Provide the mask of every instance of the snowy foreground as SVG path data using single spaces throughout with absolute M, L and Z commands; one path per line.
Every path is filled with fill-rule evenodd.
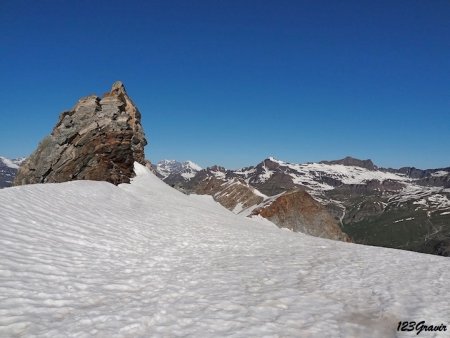
M 450 325 L 450 259 L 409 252 L 350 244 L 315 238 L 279 229 L 269 222 L 247 219 L 233 214 L 206 197 L 184 195 L 169 187 L 141 166 L 136 165 L 137 176 L 132 184 L 117 187 L 107 183 L 84 181 L 8 188 L 0 191 L 0 336 L 97 337 L 174 337 L 178 336 L 209 337 L 223 336 L 246 337 L 416 337 L 416 332 L 396 332 L 398 321 L 424 321 L 429 325 Z M 444 332 L 421 332 L 419 337 L 450 337 L 450 330 Z

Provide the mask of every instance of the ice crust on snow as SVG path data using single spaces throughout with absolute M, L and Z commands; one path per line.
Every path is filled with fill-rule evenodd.
M 131 184 L 116 186 L 102 182 L 82 181 L 8 188 L 0 191 L 0 337 L 24 336 L 61 337 L 69 336 L 130 337 L 140 336 L 245 337 L 387 337 L 402 336 L 396 332 L 398 321 L 422 319 L 434 324 L 449 323 L 450 259 L 411 252 L 351 244 L 312 237 L 279 229 L 266 220 L 247 219 L 232 213 L 214 202 L 210 196 L 187 196 L 169 187 L 143 166 L 136 164 L 136 176 Z M 431 337 L 435 333 L 422 332 L 420 336 Z M 444 337 L 446 333 L 438 332 L 435 337 Z

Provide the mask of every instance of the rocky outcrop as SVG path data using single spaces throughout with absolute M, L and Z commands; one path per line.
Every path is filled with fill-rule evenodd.
M 37 149 L 26 161 L 21 167 L 15 179 L 15 185 L 42 183 L 56 183 L 74 180 L 91 180 L 106 181 L 114 184 L 127 183 L 134 174 L 132 165 L 135 161 L 145 165 L 144 147 L 147 143 L 141 123 L 141 114 L 128 95 L 123 84 L 119 81 L 113 84 L 111 91 L 102 98 L 94 95 L 80 99 L 73 109 L 62 113 L 51 134 L 41 141 Z
M 344 241 L 349 241 L 349 237 L 343 232 L 337 222 L 320 203 L 313 199 L 307 192 L 301 190 L 291 191 L 280 196 L 267 205 L 254 210 L 252 214 L 261 216 L 271 221 L 280 227 L 289 229 L 296 232 L 300 232 L 314 236 Z

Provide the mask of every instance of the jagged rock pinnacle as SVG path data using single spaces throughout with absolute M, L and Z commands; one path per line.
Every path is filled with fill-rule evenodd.
M 51 134 L 42 140 L 37 149 L 21 167 L 13 184 L 17 185 L 39 183 L 55 183 L 76 180 L 98 180 L 107 181 L 115 184 L 128 183 L 133 175 L 133 165 L 135 161 L 145 165 L 144 147 L 147 143 L 141 123 L 141 114 L 127 94 L 123 82 L 117 81 L 113 85 L 110 93 L 102 98 L 94 95 L 80 99 L 73 109 L 62 113 Z
M 117 81 L 112 85 L 111 94 L 113 95 L 126 94 L 126 92 L 125 87 L 121 81 Z

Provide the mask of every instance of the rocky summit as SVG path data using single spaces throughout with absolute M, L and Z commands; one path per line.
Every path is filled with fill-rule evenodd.
M 141 123 L 141 115 L 138 109 L 127 94 L 123 83 L 118 81 L 113 84 L 111 91 L 101 98 L 94 95 L 80 99 L 73 109 L 62 113 L 51 134 L 43 139 L 35 151 L 20 168 L 13 184 L 18 185 L 40 183 L 56 183 L 74 180 L 89 180 L 106 181 L 114 184 L 129 183 L 134 174 L 133 165 L 135 161 L 145 165 L 144 147 L 147 143 Z

